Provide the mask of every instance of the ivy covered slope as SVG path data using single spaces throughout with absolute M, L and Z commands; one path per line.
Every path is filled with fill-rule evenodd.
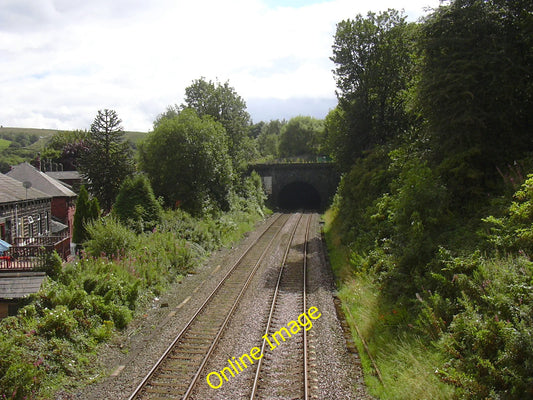
M 415 398 L 516 399 L 533 398 L 533 265 L 530 258 L 533 250 L 533 175 L 533 143 L 531 139 L 533 48 L 533 4 L 523 1 L 479 1 L 455 0 L 438 7 L 424 21 L 408 24 L 399 12 L 372 14 L 339 23 L 333 49 L 340 104 L 326 117 L 326 139 L 332 156 L 345 172 L 333 206 L 326 215 L 326 233 L 332 261 L 339 283 L 339 292 L 353 324 L 358 326 L 383 377 L 383 384 L 378 380 L 362 346 L 361 351 L 371 392 L 382 399 L 411 399 Z

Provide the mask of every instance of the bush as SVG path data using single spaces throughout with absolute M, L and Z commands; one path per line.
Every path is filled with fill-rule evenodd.
M 95 257 L 103 255 L 109 257 L 117 257 L 122 256 L 134 246 L 136 238 L 134 232 L 123 225 L 114 217 L 107 217 L 107 218 L 89 223 L 87 226 L 87 231 L 90 239 L 86 243 L 85 249 L 88 255 Z
M 531 334 L 533 327 L 533 297 L 531 290 L 533 279 L 533 263 L 525 258 L 514 258 L 485 260 L 479 257 L 474 269 L 468 274 L 455 278 L 453 285 L 457 287 L 456 301 L 452 307 L 457 309 L 448 331 L 442 336 L 441 345 L 452 356 L 442 371 L 442 378 L 459 386 L 466 397 L 478 399 L 495 398 L 522 399 L 533 395 L 533 338 Z M 458 258 L 453 263 L 461 263 L 462 259 Z
M 115 203 L 113 207 L 113 214 L 116 215 L 119 221 L 139 233 L 143 231 L 150 231 L 161 221 L 162 208 L 160 204 L 156 199 L 149 181 L 144 175 L 138 174 L 126 178 L 120 189 Z
M 61 272 L 63 262 L 61 258 L 55 250 L 45 256 L 45 261 L 41 271 L 45 272 L 50 278 L 55 279 L 58 277 Z

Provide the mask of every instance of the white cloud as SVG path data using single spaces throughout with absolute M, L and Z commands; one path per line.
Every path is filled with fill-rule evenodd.
M 372 10 L 376 11 L 399 6 L 393 0 L 376 0 L 370 5 L 349 0 L 331 0 L 298 7 L 283 7 L 278 4 L 291 4 L 291 1 L 271 0 L 197 0 L 193 2 L 166 0 L 38 0 L 0 0 L 0 97 L 3 103 L 0 109 L 1 125 L 67 129 L 87 129 L 99 108 L 116 108 L 126 130 L 149 130 L 154 117 L 170 104 L 180 103 L 186 86 L 201 76 L 228 81 L 244 99 L 267 99 L 270 105 L 273 99 L 334 99 L 335 88 L 330 58 L 336 22 Z M 422 7 L 428 4 L 438 6 L 438 0 L 406 0 L 405 8 L 414 19 L 422 13 Z M 330 104 L 327 100 L 314 104 Z

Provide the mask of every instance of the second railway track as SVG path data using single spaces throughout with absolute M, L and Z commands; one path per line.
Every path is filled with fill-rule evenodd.
M 281 332 L 276 338 L 268 341 L 264 339 L 261 347 L 264 357 L 258 362 L 250 396 L 250 400 L 259 399 L 277 399 L 281 400 L 298 399 L 308 400 L 309 396 L 308 362 L 307 347 L 307 328 L 301 327 L 302 332 L 288 338 L 291 334 L 288 329 L 283 333 L 284 326 L 288 321 L 293 320 L 307 311 L 306 292 L 307 247 L 312 214 L 306 214 L 300 217 L 299 223 L 295 226 L 290 245 L 287 249 L 282 262 L 273 294 L 264 337 L 274 338 L 274 334 Z
M 202 370 L 203 366 L 208 359 L 247 286 L 268 250 L 289 219 L 289 215 L 279 215 L 257 240 L 243 254 L 204 303 L 193 316 L 149 373 L 128 399 L 187 399 Z

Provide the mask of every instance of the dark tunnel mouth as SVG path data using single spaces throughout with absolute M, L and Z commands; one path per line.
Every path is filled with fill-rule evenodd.
M 291 211 L 302 210 L 311 210 L 316 211 L 321 209 L 321 200 L 319 192 L 309 183 L 297 181 L 299 182 L 293 182 L 284 186 L 280 192 L 278 198 L 278 205 L 281 210 Z

